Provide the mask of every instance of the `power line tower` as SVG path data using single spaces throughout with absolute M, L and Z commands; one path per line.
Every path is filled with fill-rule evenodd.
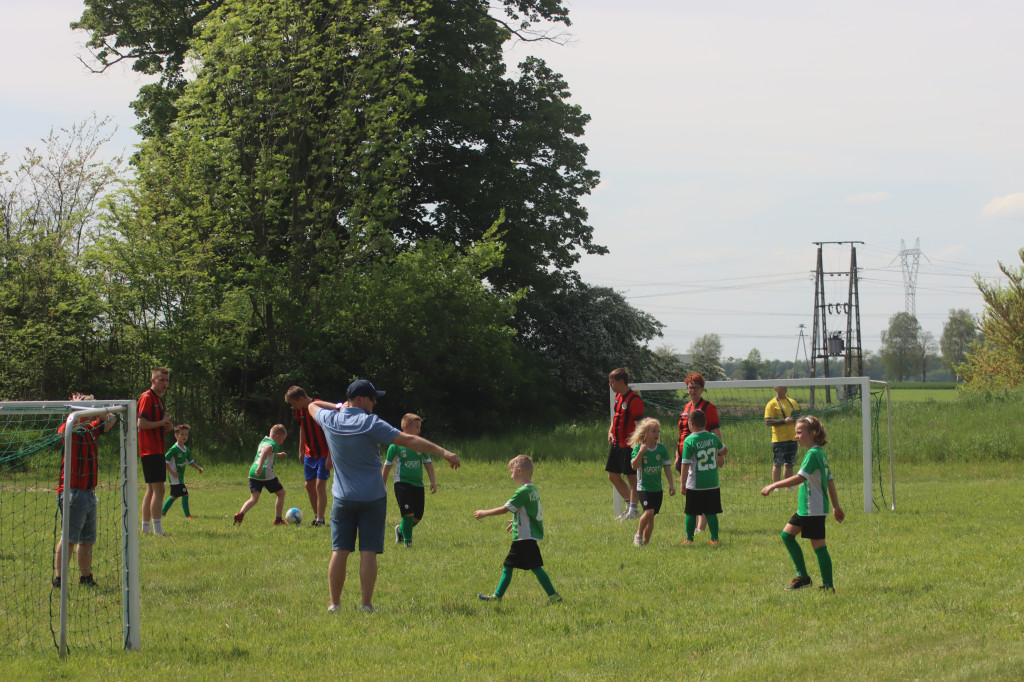
M 864 244 L 858 240 L 837 242 L 812 242 L 818 246 L 815 285 L 814 324 L 812 336 L 812 350 L 810 364 L 810 377 L 816 377 L 818 359 L 822 359 L 824 376 L 830 377 L 830 358 L 844 357 L 844 377 L 863 376 L 863 359 L 861 336 L 858 272 L 855 244 Z M 823 248 L 825 244 L 834 245 L 849 244 L 851 249 L 850 272 L 825 272 L 823 268 Z M 831 277 L 848 277 L 847 302 L 826 302 L 825 276 Z M 845 338 L 838 325 L 830 332 L 829 315 L 834 316 L 845 316 Z M 831 389 L 826 386 L 826 404 L 831 403 Z M 814 388 L 810 395 L 811 408 L 814 408 Z
M 918 236 L 913 249 L 908 249 L 901 238 L 900 245 L 900 252 L 896 257 L 900 259 L 904 282 L 905 298 L 905 312 L 916 318 L 916 281 L 919 267 L 920 257 L 925 254 L 919 249 L 920 241 Z
M 802 323 L 798 324 L 799 332 L 794 360 L 792 375 L 792 378 L 797 378 L 797 368 L 800 348 L 803 347 L 805 362 L 810 367 L 810 363 L 808 358 L 807 349 L 804 331 L 806 325 Z

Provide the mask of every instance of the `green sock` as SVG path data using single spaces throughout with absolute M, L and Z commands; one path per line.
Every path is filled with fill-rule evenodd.
M 163 505 L 162 509 L 162 513 L 165 515 L 173 503 L 175 498 L 169 497 Z
M 495 590 L 494 595 L 498 597 L 502 597 L 507 589 L 512 579 L 513 568 L 507 567 L 503 567 L 502 575 Z
M 817 557 L 819 568 L 821 573 L 822 585 L 829 588 L 833 588 L 832 562 L 826 544 L 814 550 Z
M 686 535 L 688 541 L 693 541 L 695 531 L 697 523 L 697 515 L 686 515 L 685 527 Z
M 415 524 L 413 516 L 403 516 L 401 520 L 401 531 L 405 543 L 409 545 L 412 541 L 412 536 L 413 528 Z
M 781 534 L 782 539 L 789 553 L 796 568 L 798 577 L 804 578 L 808 577 L 803 554 L 795 536 L 783 531 Z
M 542 567 L 539 567 L 533 570 L 534 575 L 535 575 L 548 596 L 552 596 L 556 593 L 549 577 Z
M 185 515 L 187 517 L 191 516 L 189 506 L 189 495 L 184 495 L 181 499 L 182 503 L 182 507 Z
M 709 531 L 711 541 L 718 541 L 719 535 L 719 521 L 716 514 L 706 514 L 707 523 L 707 527 Z

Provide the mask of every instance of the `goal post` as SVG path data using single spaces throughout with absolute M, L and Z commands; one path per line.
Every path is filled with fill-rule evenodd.
M 131 650 L 140 648 L 138 477 L 136 406 L 135 400 L 79 400 L 71 401 L 0 402 L 0 568 L 5 576 L 0 598 L 0 632 L 6 632 L 15 649 L 42 650 L 49 640 L 63 659 L 70 650 L 118 646 Z M 72 472 L 74 431 L 80 418 L 92 419 L 110 414 L 117 424 L 96 439 L 97 456 L 94 488 L 97 534 L 90 559 L 96 585 L 80 583 L 77 556 L 69 542 L 72 494 L 62 495 L 63 510 L 54 505 L 61 460 L 67 490 L 83 471 Z M 58 587 L 54 560 L 58 542 L 61 549 Z
M 738 475 L 744 485 L 758 488 L 770 482 L 771 452 L 771 430 L 764 422 L 764 407 L 775 397 L 774 386 L 786 386 L 790 397 L 799 402 L 802 415 L 815 414 L 822 419 L 832 444 L 826 448 L 833 471 L 842 472 L 842 477 L 837 475 L 837 484 L 841 489 L 855 483 L 849 479 L 855 475 L 862 489 L 864 513 L 870 513 L 886 504 L 882 469 L 888 468 L 891 509 L 895 509 L 895 484 L 893 470 L 891 416 L 887 384 L 864 377 L 826 377 L 819 378 L 760 380 L 706 381 L 703 397 L 716 406 L 722 423 L 723 441 L 729 449 L 726 466 L 739 470 L 730 474 L 723 470 L 723 475 Z M 678 432 L 675 427 L 682 409 L 688 401 L 685 382 L 636 382 L 629 386 L 645 400 L 645 417 L 655 417 L 674 427 L 663 431 L 662 441 L 673 453 Z M 872 425 L 884 417 L 889 437 L 887 443 L 888 457 L 884 458 L 880 435 Z M 872 398 L 872 385 L 878 389 L 878 401 L 885 400 L 885 414 Z M 622 499 L 614 492 L 613 504 L 617 513 L 621 509 Z M 614 413 L 615 393 L 609 390 L 609 412 Z M 858 465 L 854 468 L 850 459 L 855 449 Z M 723 494 L 735 494 L 723 483 Z M 794 470 L 799 468 L 799 458 L 795 463 Z

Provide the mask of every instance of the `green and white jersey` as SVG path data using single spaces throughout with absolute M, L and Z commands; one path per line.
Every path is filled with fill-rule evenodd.
M 798 516 L 815 516 L 828 515 L 830 511 L 830 500 L 828 494 L 828 480 L 834 480 L 823 449 L 819 445 L 808 449 L 798 473 L 806 480 L 799 486 L 798 505 Z
M 663 491 L 662 482 L 663 467 L 672 465 L 672 460 L 665 445 L 660 443 L 651 451 L 641 442 L 634 449 L 631 456 L 635 457 L 639 449 L 643 449 L 644 453 L 641 460 L 640 467 L 636 470 L 637 476 L 637 491 L 654 492 L 659 492 Z
M 184 484 L 184 475 L 187 464 L 194 462 L 190 449 L 187 445 L 183 449 L 174 443 L 164 456 L 167 463 L 173 471 L 168 473 L 169 483 L 172 485 Z
M 273 469 L 273 464 L 277 453 L 281 451 L 282 446 L 268 436 L 262 439 L 257 449 L 255 459 L 249 470 L 248 474 L 249 478 L 266 481 L 272 480 L 275 476 Z M 263 469 L 259 471 L 261 452 L 269 445 L 272 449 L 271 454 L 266 458 Z
M 543 521 L 541 504 L 538 491 L 532 482 L 522 485 L 504 506 L 513 513 L 513 541 L 533 539 L 539 541 L 543 539 Z
M 393 465 L 392 477 L 394 483 L 404 483 L 423 488 L 423 464 L 432 462 L 430 456 L 405 447 L 392 444 L 388 448 L 385 458 L 385 465 Z
M 719 472 L 717 462 L 718 453 L 723 448 L 723 444 L 713 432 L 701 431 L 689 434 L 684 442 L 682 457 L 682 462 L 690 465 L 685 485 L 686 489 L 699 490 L 719 488 Z

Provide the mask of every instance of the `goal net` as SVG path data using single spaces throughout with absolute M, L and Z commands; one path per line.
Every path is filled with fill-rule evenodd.
M 134 401 L 87 401 L 77 402 L 0 402 L 0 576 L 0 629 L 7 653 L 38 652 L 55 648 L 63 658 L 69 651 L 139 646 L 137 455 Z M 96 536 L 91 555 L 91 573 L 95 585 L 80 583 L 79 549 L 88 548 L 85 542 L 72 546 L 68 540 L 69 524 L 60 508 L 56 492 L 63 462 L 65 489 L 94 487 L 96 502 Z M 83 462 L 81 442 L 83 431 L 96 421 L 95 477 Z M 62 547 L 59 587 L 55 554 L 59 542 Z M 69 504 L 78 493 L 61 496 Z
M 894 484 L 887 385 L 864 377 L 774 380 L 707 381 L 702 398 L 717 407 L 723 443 L 728 447 L 726 462 L 720 473 L 723 508 L 728 512 L 772 506 L 787 510 L 796 509 L 795 495 L 788 497 L 786 491 L 778 491 L 766 500 L 759 495 L 761 488 L 772 481 L 772 431 L 765 421 L 765 406 L 776 397 L 774 386 L 787 386 L 787 397 L 799 403 L 799 416 L 814 415 L 821 420 L 828 435 L 828 443 L 825 448 L 843 506 L 851 510 L 862 499 L 865 513 L 886 508 L 894 509 Z M 630 387 L 642 396 L 646 417 L 658 418 L 662 425 L 662 441 L 673 454 L 677 448 L 679 415 L 689 399 L 684 382 L 634 383 Z M 792 473 L 798 472 L 803 455 L 801 451 L 796 458 Z M 622 502 L 616 497 L 616 513 Z M 613 411 L 615 394 L 610 393 Z

